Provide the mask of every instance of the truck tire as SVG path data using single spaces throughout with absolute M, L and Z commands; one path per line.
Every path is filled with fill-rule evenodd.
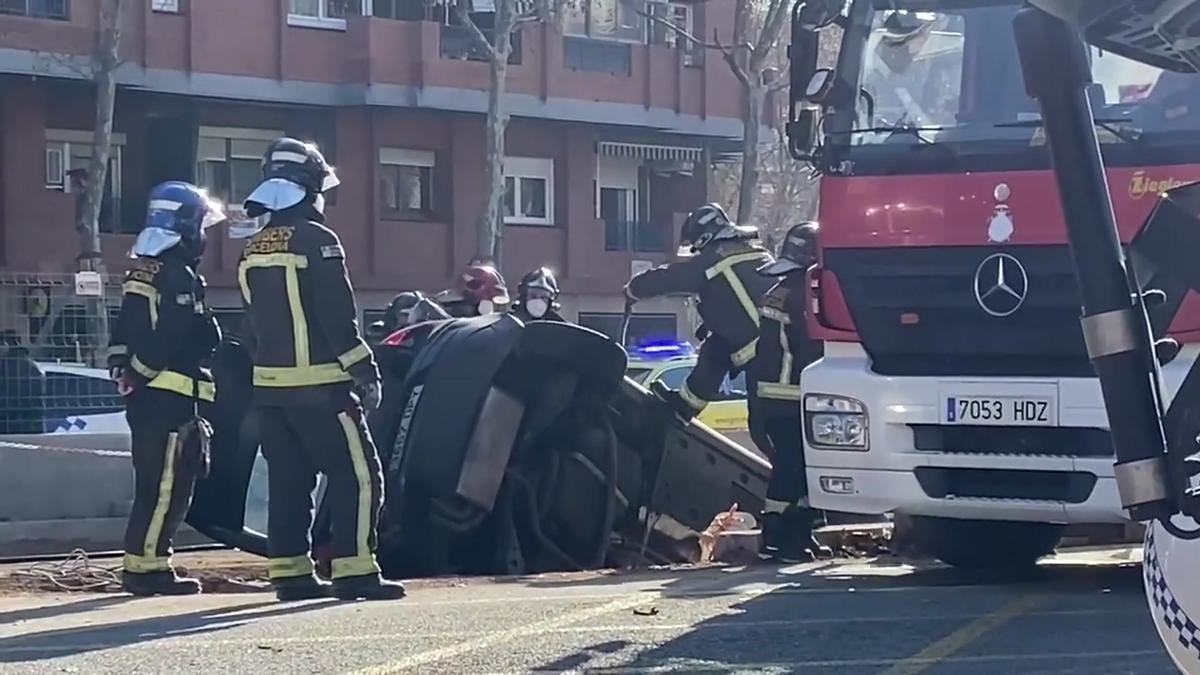
M 920 547 L 937 559 L 951 566 L 967 569 L 992 570 L 1015 569 L 1031 567 L 1041 558 L 1051 554 L 1063 536 L 1064 526 L 1049 523 L 977 520 L 925 517 L 911 517 L 911 524 L 914 537 Z

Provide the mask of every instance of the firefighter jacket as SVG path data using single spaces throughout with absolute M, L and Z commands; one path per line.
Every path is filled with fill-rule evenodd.
M 806 291 L 807 275 L 802 272 L 793 272 L 782 279 L 764 295 L 761 306 L 761 330 L 758 353 L 753 368 L 757 375 L 757 395 L 760 399 L 793 402 L 786 407 L 798 417 L 800 413 L 799 402 L 801 398 L 800 381 L 801 371 L 819 356 L 819 346 L 809 338 L 806 322 Z
M 380 380 L 374 356 L 361 336 L 357 319 L 357 309 L 345 264 L 344 251 L 336 234 L 322 224 L 320 214 L 313 211 L 297 215 L 279 213 L 245 246 L 238 264 L 238 279 L 249 324 L 247 345 L 253 355 L 253 377 L 256 403 L 270 405 L 334 403 L 341 406 L 355 384 L 363 385 Z
M 123 368 L 129 381 L 136 389 L 142 387 L 170 392 L 211 402 L 216 396 L 211 376 L 202 366 L 220 343 L 221 335 L 217 322 L 205 304 L 205 286 L 203 278 L 187 260 L 169 250 L 164 256 L 138 258 L 125 276 L 121 309 L 110 340 L 109 366 Z
M 629 283 L 629 292 L 636 300 L 671 294 L 689 294 L 698 296 L 698 312 L 707 331 L 723 339 L 731 347 L 733 367 L 740 369 L 755 357 L 759 335 L 759 302 L 772 282 L 756 272 L 757 268 L 772 261 L 771 255 L 764 249 L 741 240 L 714 241 L 693 257 L 648 270 L 634 277 Z

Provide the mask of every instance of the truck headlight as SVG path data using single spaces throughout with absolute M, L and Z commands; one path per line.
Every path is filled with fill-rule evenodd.
M 868 449 L 869 416 L 865 405 L 856 399 L 834 395 L 813 394 L 805 396 L 804 402 L 805 420 L 805 431 L 810 445 L 823 449 L 864 451 Z

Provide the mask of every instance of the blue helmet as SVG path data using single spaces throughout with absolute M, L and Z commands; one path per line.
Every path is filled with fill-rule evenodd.
M 180 181 L 171 181 L 160 184 L 151 190 L 145 226 L 135 242 L 132 253 L 136 256 L 157 256 L 182 243 L 196 258 L 202 253 L 206 229 L 226 219 L 220 204 L 209 197 L 206 191 L 192 184 Z

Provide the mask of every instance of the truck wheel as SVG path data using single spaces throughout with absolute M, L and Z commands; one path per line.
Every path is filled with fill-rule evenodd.
M 913 517 L 910 522 L 918 545 L 938 560 L 955 567 L 970 569 L 1009 569 L 1031 567 L 1041 558 L 1052 553 L 1063 535 L 1064 526 L 1048 523 L 976 520 L 924 517 Z

